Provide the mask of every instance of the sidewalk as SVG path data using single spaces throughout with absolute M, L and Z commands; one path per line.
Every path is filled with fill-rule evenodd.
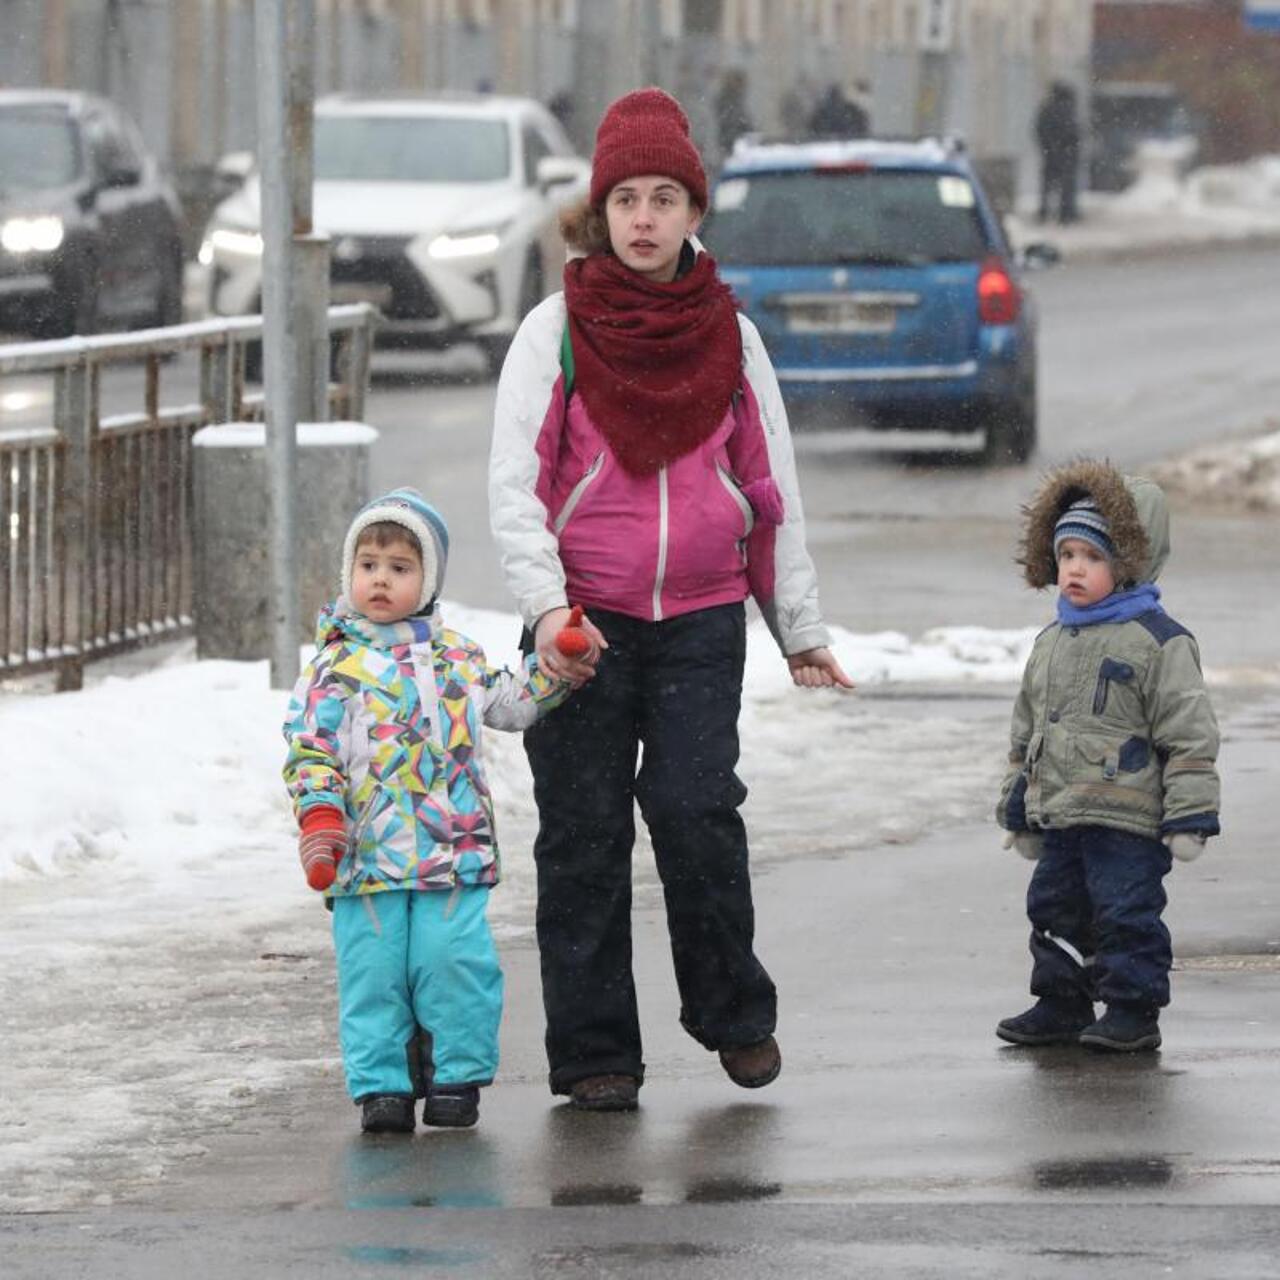
M 1223 753 L 1225 833 L 1196 864 L 1175 866 L 1169 884 L 1177 969 L 1161 1054 L 1115 1058 L 1068 1049 L 1033 1052 L 1002 1045 L 991 1032 L 997 1019 L 1026 1005 L 1025 863 L 1000 849 L 994 827 L 967 825 L 907 846 L 880 846 L 830 860 L 774 865 L 756 880 L 760 950 L 780 986 L 784 1075 L 758 1095 L 733 1089 L 710 1056 L 680 1032 L 662 921 L 651 908 L 638 913 L 636 955 L 649 1075 L 637 1116 L 580 1116 L 545 1091 L 536 956 L 527 943 L 506 948 L 508 1004 L 500 1082 L 485 1095 L 480 1127 L 464 1134 L 421 1131 L 411 1140 L 362 1140 L 337 1076 L 257 1097 L 231 1130 L 164 1182 L 109 1210 L 0 1218 L 0 1242 L 13 1278 L 61 1273 L 159 1277 L 200 1258 L 202 1275 L 349 1277 L 441 1268 L 461 1277 L 624 1276 L 844 1277 L 853 1274 L 947 1276 L 1271 1275 L 1280 1241 L 1280 1155 L 1272 1122 L 1280 1076 L 1280 875 L 1271 817 L 1280 752 L 1274 699 L 1242 710 L 1228 723 Z
M 1152 255 L 1237 244 L 1280 244 L 1280 156 L 1263 156 L 1235 166 L 1203 166 L 1180 178 L 1170 159 L 1157 148 L 1147 158 L 1137 182 L 1124 192 L 1113 194 L 1085 191 L 1080 198 L 1081 221 L 1065 226 L 1035 220 L 1035 201 L 1021 203 L 1018 210 L 1006 219 L 1007 231 L 1016 250 L 1039 240 L 1056 247 L 1065 262 Z

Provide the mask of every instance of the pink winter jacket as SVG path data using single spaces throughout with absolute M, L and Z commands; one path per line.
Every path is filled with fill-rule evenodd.
M 566 398 L 560 354 L 566 316 L 563 294 L 546 299 L 526 317 L 512 344 L 498 386 L 490 469 L 490 518 L 507 581 L 530 628 L 546 610 L 572 602 L 652 621 L 753 596 L 784 653 L 795 653 L 830 643 L 818 609 L 816 577 L 807 549 L 788 425 L 774 373 L 753 323 L 739 314 L 744 350 L 744 380 L 723 422 L 704 444 L 650 476 L 635 477 L 622 469 L 576 393 Z

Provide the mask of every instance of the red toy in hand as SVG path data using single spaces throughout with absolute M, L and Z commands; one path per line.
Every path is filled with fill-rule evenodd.
M 563 656 L 575 659 L 589 659 L 595 648 L 595 643 L 582 627 L 583 607 L 575 604 L 571 610 L 570 616 L 565 626 L 558 631 L 555 637 L 556 648 Z

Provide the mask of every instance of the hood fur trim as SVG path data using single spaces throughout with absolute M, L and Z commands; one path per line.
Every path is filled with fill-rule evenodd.
M 1110 538 L 1115 550 L 1112 566 L 1118 588 L 1143 582 L 1151 556 L 1150 543 L 1133 496 L 1121 473 L 1105 462 L 1088 460 L 1071 463 L 1048 472 L 1036 496 L 1022 508 L 1025 526 L 1016 561 L 1023 566 L 1026 583 L 1039 590 L 1057 583 L 1057 568 L 1053 545 L 1054 528 L 1061 515 L 1073 502 L 1090 496 L 1110 525 Z

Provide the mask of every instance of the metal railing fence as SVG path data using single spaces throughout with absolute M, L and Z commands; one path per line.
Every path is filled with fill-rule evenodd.
M 190 631 L 197 603 L 192 595 L 192 436 L 202 425 L 261 419 L 263 394 L 245 390 L 246 346 L 262 337 L 262 318 L 255 316 L 197 322 L 171 328 L 0 347 L 0 378 L 46 374 L 53 378 L 52 423 L 0 436 L 0 679 L 55 670 L 59 690 L 81 687 L 85 662 Z M 366 303 L 329 309 L 334 376 L 327 387 L 330 418 L 356 420 L 363 418 L 376 314 Z M 100 415 L 102 374 L 109 367 L 140 362 L 143 367 L 141 411 Z M 199 353 L 199 401 L 172 405 L 161 402 L 161 367 L 171 357 L 190 350 Z

